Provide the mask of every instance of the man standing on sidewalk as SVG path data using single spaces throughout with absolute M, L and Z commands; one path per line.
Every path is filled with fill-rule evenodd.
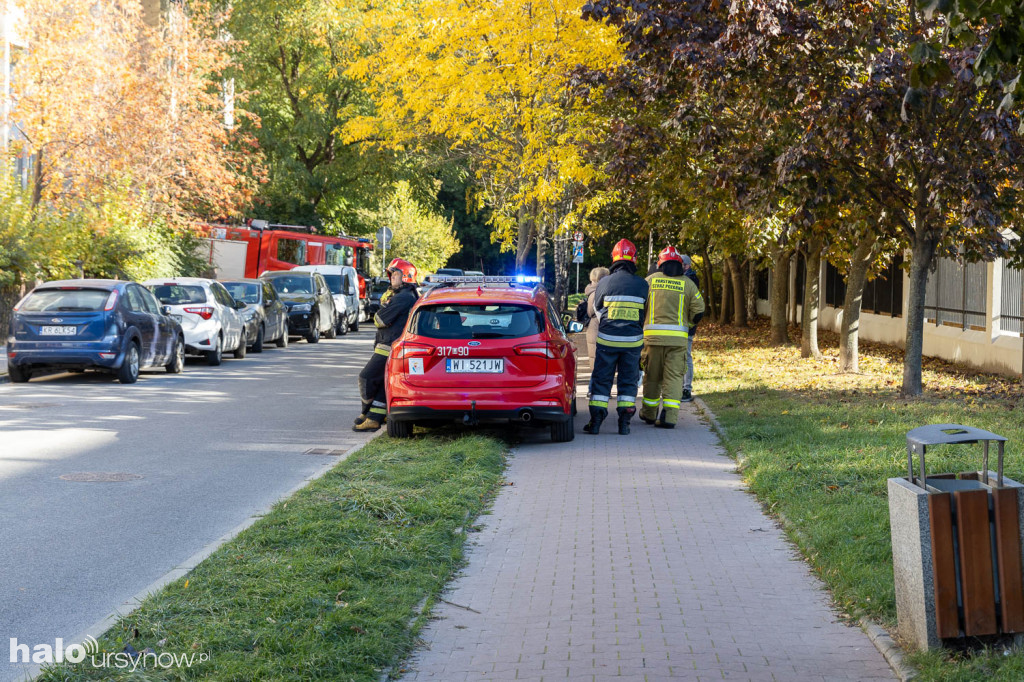
M 684 257 L 671 245 L 659 253 L 658 270 L 647 278 L 650 290 L 644 327 L 644 346 L 645 370 L 643 389 L 643 404 L 640 415 L 643 421 L 661 428 L 674 428 L 677 423 L 684 372 L 687 368 L 686 355 L 689 327 L 701 318 L 705 308 L 703 300 L 694 283 L 684 275 Z M 660 414 L 656 414 L 659 402 L 664 406 Z
M 692 382 L 694 373 L 693 356 L 692 352 L 694 335 L 695 337 L 699 316 L 698 319 L 693 321 L 688 332 L 686 351 L 686 367 L 683 382 L 683 386 L 681 402 L 692 402 Z M 692 266 L 692 260 L 690 256 L 686 255 L 681 256 L 684 268 L 684 276 L 690 279 L 697 288 L 698 297 L 700 284 L 698 277 Z
M 381 298 L 381 307 L 374 317 L 377 330 L 373 355 L 359 375 L 359 387 L 362 400 L 362 412 L 355 422 L 354 431 L 377 431 L 386 420 L 386 393 L 385 370 L 392 344 L 402 334 L 411 309 L 418 298 L 416 287 L 417 270 L 413 264 L 398 257 L 391 261 L 386 271 L 390 279 L 390 288 Z
M 618 379 L 617 413 L 619 434 L 626 435 L 630 432 L 629 423 L 636 410 L 635 405 L 640 373 L 639 362 L 643 341 L 643 324 L 649 284 L 636 275 L 636 246 L 624 238 L 616 244 L 612 252 L 613 260 L 609 275 L 599 281 L 595 294 L 595 306 L 597 329 L 597 344 L 590 385 L 590 422 L 583 427 L 585 432 L 594 435 L 598 434 L 601 424 L 607 416 L 612 384 L 617 373 Z

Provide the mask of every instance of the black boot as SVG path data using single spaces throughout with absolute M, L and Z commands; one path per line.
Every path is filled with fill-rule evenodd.
M 601 424 L 607 416 L 607 408 L 591 407 L 590 412 L 591 418 L 590 422 L 583 427 L 584 432 L 593 435 L 598 435 Z
M 630 431 L 629 423 L 636 411 L 635 407 L 630 407 L 628 408 L 618 408 L 618 433 L 621 435 L 628 435 Z

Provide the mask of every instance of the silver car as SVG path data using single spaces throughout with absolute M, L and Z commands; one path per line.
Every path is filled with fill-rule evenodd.
M 162 304 L 169 307 L 169 315 L 179 322 L 184 333 L 186 352 L 195 355 L 204 355 L 208 365 L 220 365 L 224 352 L 233 352 L 235 358 L 244 358 L 246 353 L 245 322 L 241 312 L 246 307 L 244 302 L 236 301 L 222 284 L 211 279 L 178 277 L 152 280 L 144 282 Z

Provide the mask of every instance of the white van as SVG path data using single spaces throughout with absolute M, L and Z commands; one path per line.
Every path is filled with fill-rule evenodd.
M 358 275 L 355 267 L 338 265 L 305 265 L 292 268 L 296 271 L 316 272 L 321 274 L 326 282 L 332 294 L 338 314 L 336 333 L 343 335 L 350 331 L 358 331 L 360 307 L 358 292 Z

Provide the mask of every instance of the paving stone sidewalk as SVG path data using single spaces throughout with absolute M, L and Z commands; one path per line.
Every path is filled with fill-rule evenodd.
M 831 608 L 828 595 L 748 493 L 710 429 L 698 419 L 694 406 L 685 406 L 676 430 L 655 429 L 635 420 L 630 437 L 618 436 L 611 419 L 598 437 L 582 434 L 586 401 L 581 399 L 574 442 L 554 445 L 538 435 L 514 451 L 504 488 L 471 540 L 468 566 L 445 594 L 432 622 L 421 635 L 424 644 L 407 663 L 404 680 L 602 680 L 616 677 L 634 680 L 890 680 L 896 677 L 861 629 L 843 624 Z

